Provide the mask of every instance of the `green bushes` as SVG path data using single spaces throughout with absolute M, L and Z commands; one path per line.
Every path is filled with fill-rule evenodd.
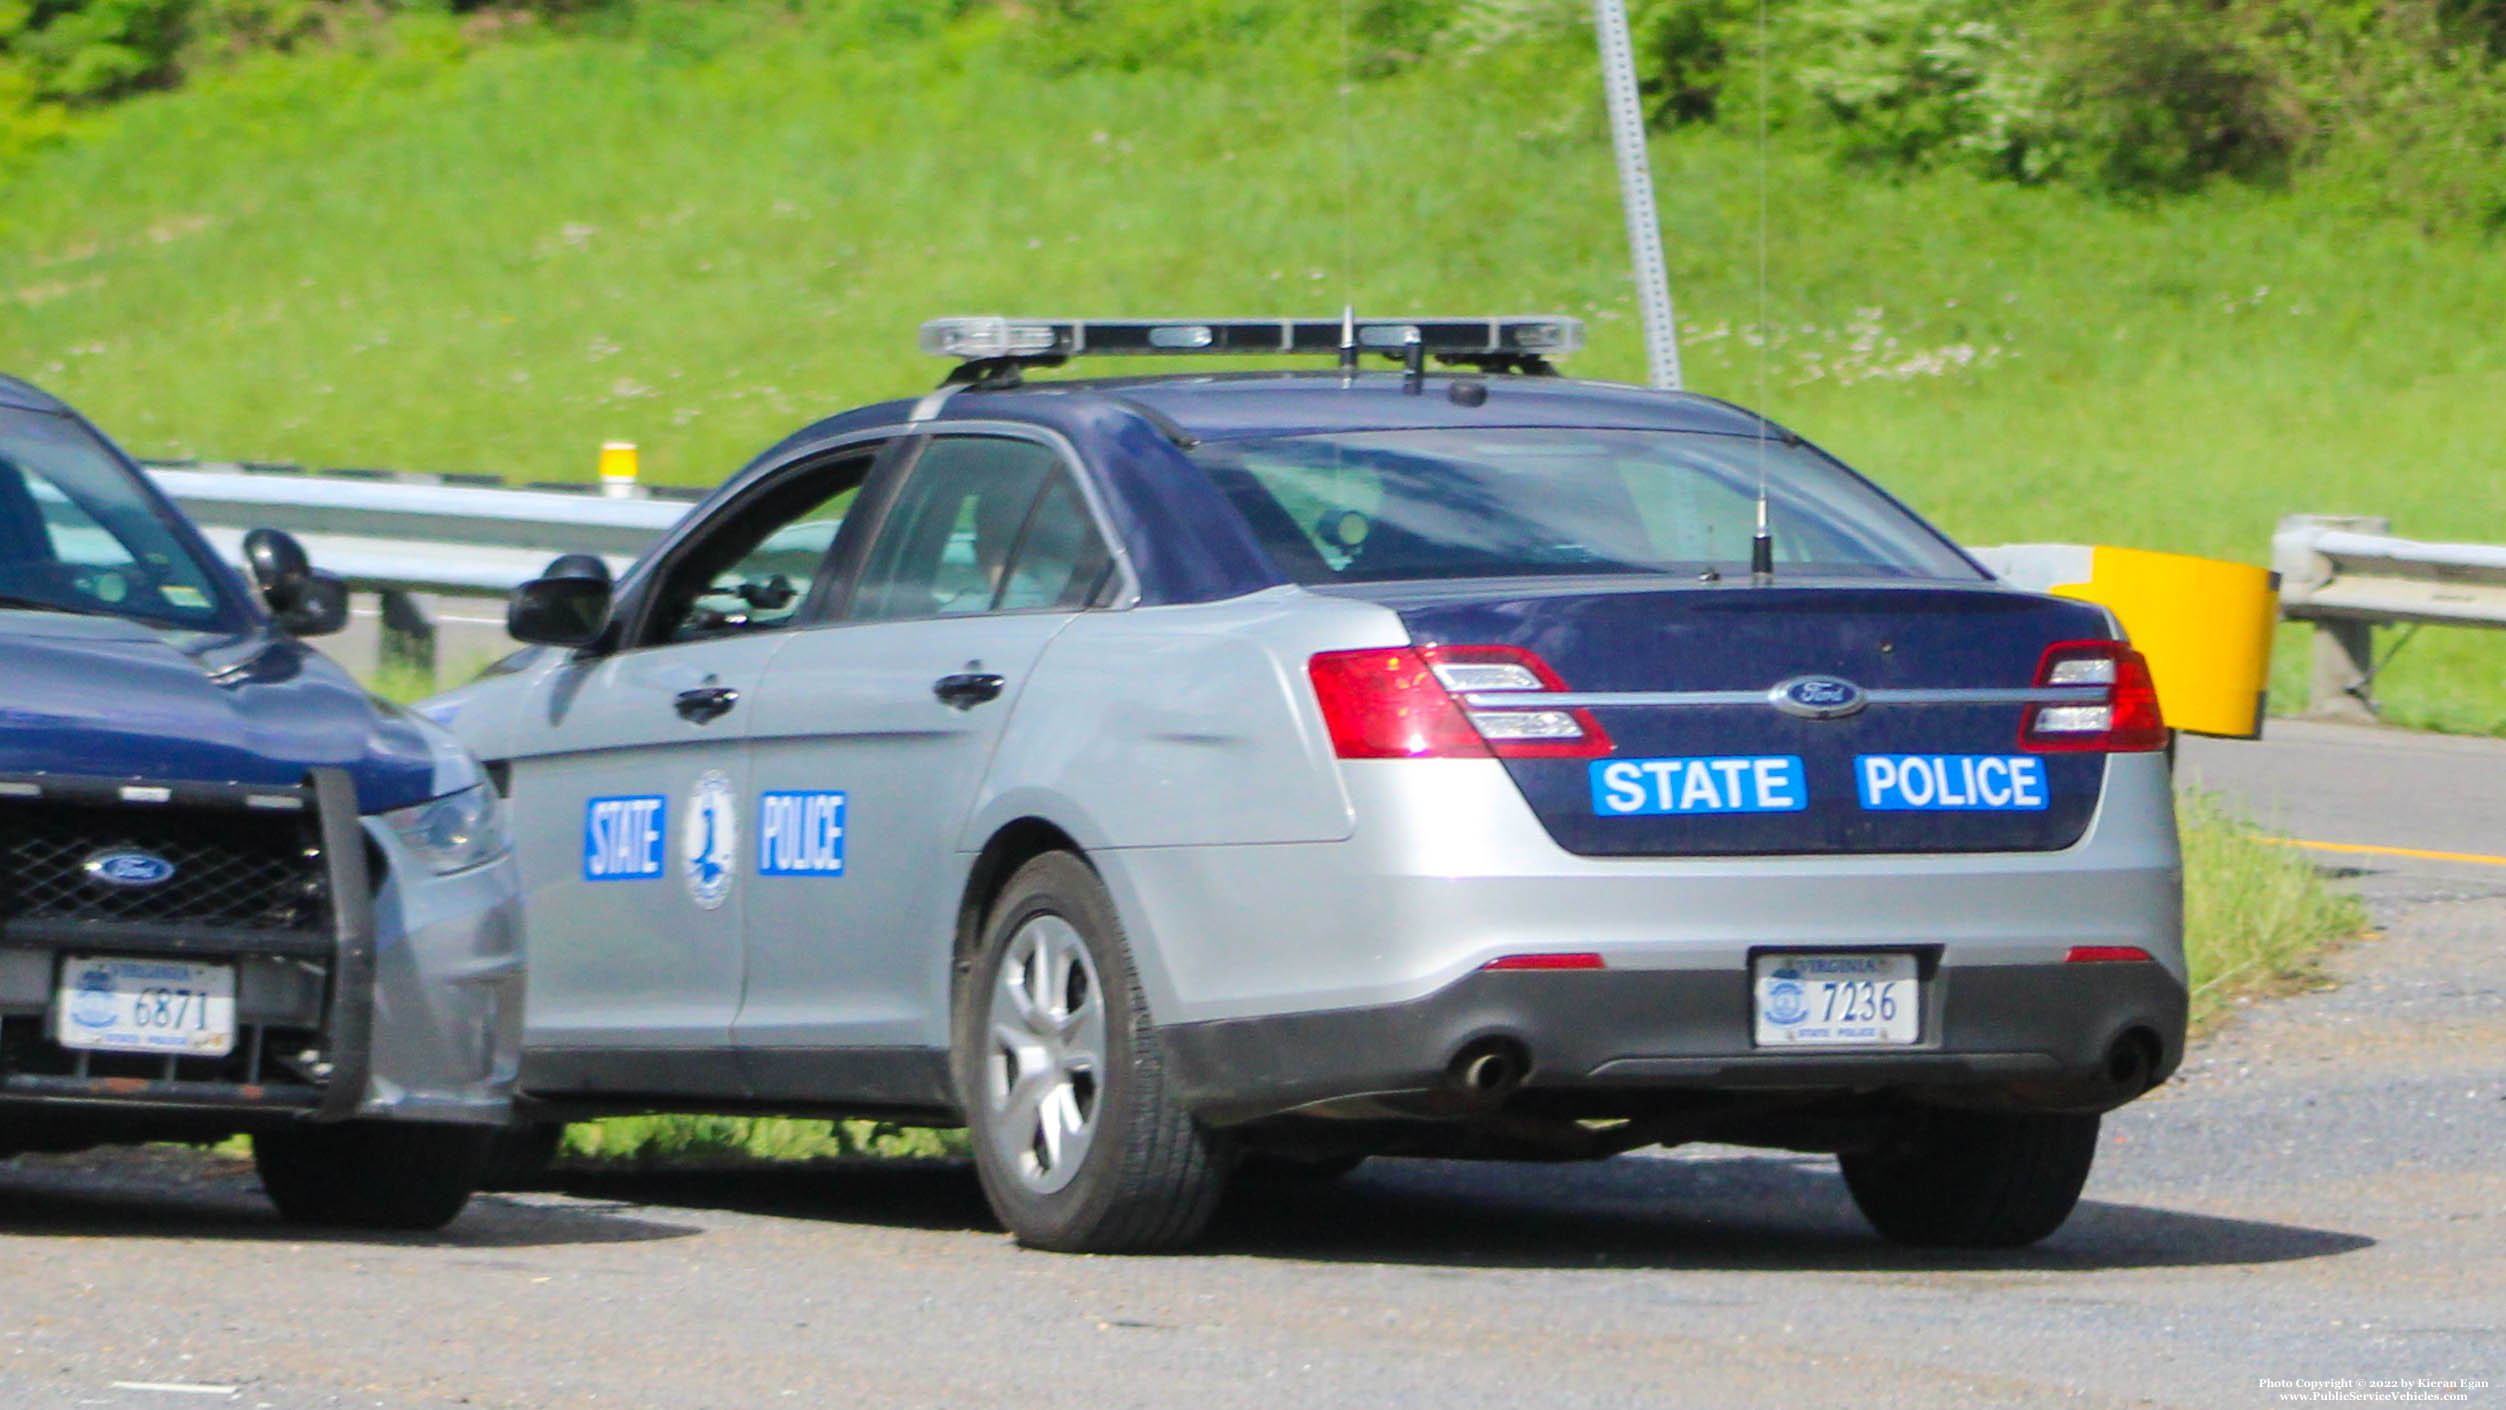
M 2431 226 L 2506 226 L 2506 0 L 1764 0 L 1767 119 L 1785 139 L 1869 171 L 1963 168 L 2003 181 L 2070 184 L 2130 200 L 2181 192 L 2221 179 L 2264 185 L 2325 180 L 2369 210 L 2409 213 Z M 1265 0 L 33 0 L 0 0 L 0 164 L 65 132 L 80 108 L 178 81 L 206 66 L 251 53 L 368 41 L 396 24 L 439 24 L 467 41 L 552 20 L 636 35 L 664 54 L 708 62 L 774 24 L 812 21 L 841 42 L 872 47 L 956 26 L 1012 34 L 1017 63 L 1046 73 L 1167 71 L 1219 82 L 1258 61 L 1373 80 L 1422 63 L 1453 64 L 1481 83 L 1550 84 L 1561 69 L 1590 63 L 1587 0 L 1350 0 L 1346 7 Z M 1661 125 L 1757 124 L 1760 0 L 1630 0 L 1630 15 L 1652 114 Z
M 2306 179 L 2333 184 L 2365 211 L 2410 213 L 2430 225 L 2493 229 L 2506 222 L 2506 3 L 2501 0 L 1765 0 L 1766 115 L 1781 141 L 1831 153 L 1864 171 L 1967 169 L 1997 180 L 2070 184 L 2132 201 L 2182 192 L 2222 179 L 2269 187 Z M 1657 123 L 1755 128 L 1758 108 L 1758 0 L 1630 0 L 1630 15 L 1644 84 Z M 1452 8 L 1424 48 L 1460 57 L 1545 45 L 1559 64 L 1591 44 L 1582 0 L 1475 0 Z
M 0 171 L 69 133 L 77 113 L 144 91 L 174 86 L 190 71 L 227 58 L 373 35 L 396 19 L 419 14 L 468 19 L 484 30 L 611 6 L 614 0 L 0 0 Z

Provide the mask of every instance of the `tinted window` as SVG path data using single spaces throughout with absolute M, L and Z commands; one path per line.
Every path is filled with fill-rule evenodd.
M 795 618 L 830 565 L 835 540 L 871 464 L 872 455 L 858 452 L 790 472 L 744 503 L 733 505 L 682 551 L 669 570 L 646 641 L 677 641 L 786 626 Z
M 1064 474 L 1056 473 L 1040 495 L 1014 551 L 996 602 L 996 610 L 1077 609 L 1091 602 L 1112 571 L 1111 559 L 1080 496 Z
M 938 438 L 925 449 L 887 515 L 870 553 L 849 615 L 863 621 L 1084 606 L 1111 569 L 1105 548 L 1053 450 L 1033 442 L 989 437 Z
M 181 627 L 212 628 L 222 625 L 212 568 L 195 558 L 117 457 L 80 424 L 62 415 L 0 407 L 0 598 L 18 604 L 129 616 Z
M 1347 433 L 1205 444 L 1192 455 L 1231 499 L 1289 577 L 1308 584 L 1402 579 L 1604 573 L 1746 573 L 1763 475 L 1776 563 L 1827 576 L 1976 578 L 1978 573 L 1936 533 L 1853 474 L 1805 447 L 1752 438 L 1682 433 L 1569 429 Z

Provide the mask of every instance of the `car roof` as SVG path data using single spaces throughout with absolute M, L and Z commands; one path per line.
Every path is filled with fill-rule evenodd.
M 950 398 L 944 418 L 983 417 L 986 408 L 1016 401 L 1021 412 L 1049 417 L 1053 399 L 1094 401 L 1149 412 L 1199 440 L 1394 429 L 1525 427 L 1623 428 L 1752 435 L 1781 430 L 1751 413 L 1709 396 L 1614 383 L 1542 376 L 1433 373 L 1411 393 L 1401 372 L 1364 372 L 1348 378 L 1337 372 L 1292 371 L 1276 373 L 1247 372 L 1026 382 L 1014 388 L 976 389 Z M 1474 382 L 1487 392 L 1483 402 L 1470 406 L 1452 398 L 1452 387 Z
M 20 409 L 50 412 L 67 412 L 68 406 L 30 383 L 0 372 L 0 404 Z

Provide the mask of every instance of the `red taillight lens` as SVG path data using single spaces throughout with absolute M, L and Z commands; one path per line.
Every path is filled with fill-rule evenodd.
M 2155 962 L 2146 950 L 2132 946 L 2100 946 L 2071 946 L 2065 957 L 2065 963 Z
M 2036 686 L 2102 688 L 2105 698 L 2074 703 L 2029 705 L 2019 733 L 2019 747 L 2032 752 L 2136 752 L 2164 748 L 2168 732 L 2145 658 L 2122 642 L 2097 640 L 2056 643 L 2044 649 L 2036 675 Z
M 1320 653 L 1309 661 L 1309 674 L 1339 758 L 1489 757 L 1524 758 L 1580 758 L 1605 756 L 1612 750 L 1608 735 L 1587 710 L 1543 707 L 1540 693 L 1565 690 L 1564 683 L 1538 655 L 1522 648 L 1491 645 L 1435 646 Z M 1522 704 L 1496 704 L 1490 699 L 1519 691 Z
M 1309 675 L 1339 758 L 1488 758 L 1490 750 L 1418 652 L 1411 647 L 1320 653 L 1309 660 Z

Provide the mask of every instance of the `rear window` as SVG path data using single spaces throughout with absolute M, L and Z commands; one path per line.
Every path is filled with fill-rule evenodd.
M 1974 580 L 1981 575 L 1943 537 L 1853 473 L 1804 446 L 1747 437 L 1670 432 L 1541 428 L 1357 432 L 1204 443 L 1190 454 L 1234 504 L 1289 578 L 1308 585 L 1396 580 L 1585 574 L 1747 574 L 1761 476 L 1766 488 L 1777 575 Z

